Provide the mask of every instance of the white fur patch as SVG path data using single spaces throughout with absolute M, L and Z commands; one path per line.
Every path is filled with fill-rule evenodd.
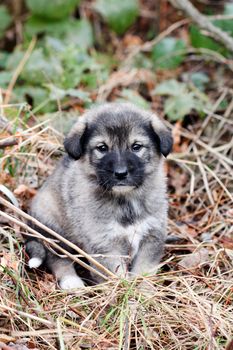
M 136 187 L 134 186 L 114 186 L 113 188 L 112 186 L 112 191 L 116 193 L 126 193 L 131 191 Z
M 42 263 L 43 262 L 41 258 L 35 257 L 33 258 L 31 258 L 28 263 L 28 264 L 31 269 L 34 268 L 38 268 Z
M 75 275 L 66 275 L 68 276 L 63 276 L 60 280 L 59 284 L 61 289 L 68 290 L 72 289 L 76 289 L 85 287 L 84 283 L 83 282 L 79 276 Z
M 120 224 L 116 225 L 116 223 L 111 231 L 111 235 L 114 237 L 124 236 L 129 239 L 128 240 L 131 245 L 131 254 L 132 258 L 136 255 L 138 251 L 139 245 L 144 236 L 148 234 L 149 230 L 157 227 L 157 220 L 153 217 L 147 217 L 146 219 L 138 222 L 133 225 L 128 225 L 130 226 L 122 227 Z

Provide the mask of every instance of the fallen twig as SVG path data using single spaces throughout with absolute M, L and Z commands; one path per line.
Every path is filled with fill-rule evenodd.
M 76 251 L 90 262 L 100 270 L 108 276 L 113 277 L 117 277 L 113 273 L 81 249 L 76 245 L 72 243 L 54 231 L 41 223 L 37 220 L 28 214 L 17 208 L 6 200 L 0 196 L 0 203 L 5 206 L 9 208 L 21 216 L 28 220 L 32 222 L 37 226 L 44 230 L 54 237 L 61 241 Z M 76 257 L 75 257 L 64 249 L 63 249 L 56 243 L 51 241 L 50 243 L 57 249 L 58 249 L 74 260 L 76 259 L 78 263 L 99 275 L 103 278 L 108 279 L 98 271 L 94 269 L 90 266 L 86 264 Z M 36 235 L 40 235 L 40 239 L 44 236 L 39 234 L 39 233 L 31 228 L 26 224 L 24 222 L 20 221 L 1 211 L 1 215 L 16 223 L 20 226 L 27 230 Z
M 5 148 L 11 146 L 16 145 L 20 142 L 19 141 L 17 138 L 13 137 L 8 137 L 8 138 L 1 140 L 0 141 L 0 148 Z
M 36 42 L 36 38 L 33 38 L 26 52 L 16 69 L 14 73 L 7 89 L 5 94 L 4 104 L 8 104 L 10 100 L 11 94 L 16 82 L 26 63 L 30 57 L 31 54 L 35 46 Z
M 223 44 L 226 48 L 232 52 L 233 52 L 233 38 L 232 38 L 225 32 L 211 23 L 207 16 L 205 16 L 198 11 L 191 3 L 189 0 L 170 0 L 171 4 L 175 7 L 181 10 L 192 19 L 193 22 L 195 23 L 201 28 L 206 30 L 211 34 L 214 39 Z

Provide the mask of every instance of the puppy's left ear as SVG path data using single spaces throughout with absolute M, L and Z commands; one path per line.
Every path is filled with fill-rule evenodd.
M 162 154 L 166 157 L 171 152 L 173 145 L 173 140 L 171 132 L 156 115 L 153 115 L 152 118 L 151 123 L 151 127 L 153 131 L 154 140 L 157 144 L 161 153 Z
M 78 121 L 73 127 L 67 136 L 64 141 L 64 146 L 66 151 L 70 156 L 76 160 L 78 160 L 82 155 L 84 150 L 83 147 L 84 136 L 87 126 L 84 116 L 80 116 Z

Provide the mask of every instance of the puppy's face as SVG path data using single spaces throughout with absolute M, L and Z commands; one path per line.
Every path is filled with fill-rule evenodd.
M 134 190 L 143 184 L 147 176 L 155 171 L 158 166 L 162 154 L 166 156 L 169 152 L 172 146 L 172 140 L 170 134 L 157 117 L 128 104 L 117 104 L 113 103 L 102 106 L 84 116 L 73 128 L 65 141 L 65 147 L 67 151 L 73 158 L 77 159 L 81 158 L 86 165 L 88 175 L 95 179 L 99 185 L 106 190 L 118 193 L 122 193 Z

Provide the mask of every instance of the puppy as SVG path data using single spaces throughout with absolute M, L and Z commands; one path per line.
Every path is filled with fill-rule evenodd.
M 64 144 L 67 154 L 61 161 L 55 171 L 48 179 L 32 201 L 31 210 L 31 215 L 69 240 L 90 254 L 98 254 L 102 256 L 96 259 L 111 271 L 119 276 L 148 274 L 154 274 L 161 258 L 166 237 L 167 213 L 166 181 L 163 168 L 163 160 L 172 149 L 172 138 L 170 133 L 156 115 L 127 103 L 108 103 L 91 110 L 80 117 L 66 138 Z M 48 250 L 41 241 L 31 238 L 26 243 L 26 249 L 30 257 L 29 266 L 35 268 L 45 263 L 56 277 L 62 289 L 67 289 L 83 287 L 84 283 L 77 274 L 71 260 L 67 258 L 62 258 Z M 92 275 L 96 282 L 100 282 L 99 277 Z M 130 256 L 126 260 L 121 256 Z M 65 248 L 70 251 L 70 247 Z

